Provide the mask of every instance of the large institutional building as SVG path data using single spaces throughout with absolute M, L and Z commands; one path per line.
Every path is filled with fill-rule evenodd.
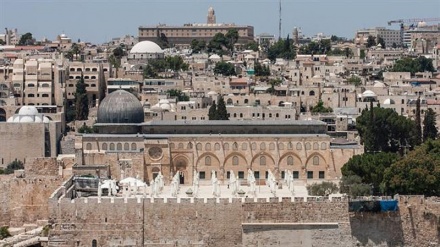
M 230 30 L 234 29 L 238 31 L 239 36 L 238 43 L 246 43 L 254 40 L 254 27 L 252 26 L 230 24 L 216 23 L 216 19 L 214 10 L 212 7 L 208 9 L 207 23 L 184 24 L 183 26 L 168 26 L 164 24 L 153 26 L 143 26 L 139 27 L 139 41 L 156 41 L 163 33 L 167 38 L 169 43 L 175 45 L 181 46 L 191 44 L 191 40 L 203 40 L 207 42 L 211 40 L 217 32 L 225 34 Z

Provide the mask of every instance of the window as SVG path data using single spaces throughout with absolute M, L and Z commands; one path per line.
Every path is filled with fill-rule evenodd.
M 187 145 L 187 149 L 192 149 L 193 147 L 192 143 L 190 141 Z
M 264 166 L 265 164 L 266 166 L 266 157 L 265 156 L 261 156 L 260 159 L 260 165 Z
M 275 148 L 275 144 L 274 143 L 270 143 L 269 146 L 269 150 L 274 150 Z
M 211 157 L 210 156 L 206 156 L 205 159 L 205 164 L 206 166 L 210 166 L 211 164 Z
M 244 179 L 244 171 L 238 171 L 238 178 L 240 179 Z
M 196 150 L 202 150 L 202 146 L 201 143 L 197 143 L 196 146 Z
M 136 143 L 132 143 L 131 146 L 131 150 L 134 151 L 138 148 L 137 147 Z
M 247 143 L 242 143 L 242 150 L 245 151 L 247 150 Z
M 264 142 L 260 144 L 260 150 L 265 150 L 266 148 L 266 146 Z
M 86 150 L 91 150 L 92 148 L 92 144 L 91 143 L 87 143 L 86 146 Z
M 318 142 L 317 144 L 316 141 L 313 145 L 313 150 L 318 150 L 319 148 Z
M 309 179 L 313 179 L 313 171 L 308 171 L 307 174 L 307 178 Z
M 325 177 L 325 172 L 323 171 L 319 171 L 319 179 L 324 179 Z
M 224 150 L 229 150 L 229 145 L 230 144 L 226 143 L 224 145 Z
M 206 175 L 204 171 L 200 171 L 202 172 L 199 172 L 199 178 L 201 179 L 205 179 L 206 177 Z
M 327 148 L 327 144 L 323 142 L 322 144 L 321 142 L 321 150 L 326 150 Z
M 297 171 L 293 171 L 293 177 L 294 179 L 298 179 L 299 177 L 299 172 Z
M 305 148 L 306 150 L 310 150 L 311 148 L 311 144 L 310 143 L 306 143 Z
M 293 166 L 294 162 L 293 157 L 292 156 L 288 156 L 287 159 L 287 165 L 289 166 Z
M 318 156 L 314 156 L 313 159 L 313 165 L 319 165 L 319 157 Z
M 260 175 L 259 171 L 254 171 L 254 175 L 255 179 L 260 179 Z
M 284 179 L 285 177 L 285 171 L 281 171 L 281 179 Z
M 210 151 L 211 149 L 211 144 L 210 143 L 206 143 L 205 145 L 205 149 L 206 151 Z
M 115 150 L 115 145 L 116 144 L 112 143 L 110 145 L 110 150 L 113 150 L 111 151 Z
M 287 149 L 289 150 L 292 150 L 293 149 L 293 145 L 290 141 L 287 145 Z
M 230 173 L 231 175 L 230 171 L 227 171 L 227 175 L 226 178 L 229 179 L 230 179 Z
M 129 145 L 130 144 L 126 143 L 124 145 L 124 150 L 127 150 L 125 151 L 129 150 Z
M 234 151 L 238 150 L 238 146 L 237 142 L 234 142 L 233 145 L 233 149 Z
M 238 156 L 233 156 L 232 161 L 232 165 L 236 165 L 234 166 L 238 165 L 239 161 Z
M 254 141 L 251 145 L 251 149 L 254 150 L 256 150 L 256 144 Z
M 178 145 L 178 149 L 183 149 L 184 147 L 183 143 L 179 143 Z
M 97 240 L 93 239 L 95 240 L 92 240 L 92 247 L 97 247 Z
M 117 143 L 117 150 L 122 150 L 122 144 L 121 143 Z
M 284 150 L 284 144 L 283 143 L 279 143 L 278 147 L 280 151 L 281 150 Z
M 109 149 L 108 148 L 108 147 L 107 143 L 103 143 L 102 145 L 102 149 L 105 150 Z
M 216 150 L 220 150 L 220 144 L 219 143 L 215 143 L 214 148 Z

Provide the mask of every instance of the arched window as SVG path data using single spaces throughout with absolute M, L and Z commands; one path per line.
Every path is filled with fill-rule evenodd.
M 97 247 L 97 240 L 93 239 L 95 240 L 92 240 L 92 247 Z
M 178 149 L 183 149 L 184 147 L 183 143 L 179 143 L 178 145 Z
M 260 144 L 260 150 L 265 150 L 266 148 L 266 146 L 264 142 Z
M 293 148 L 293 144 L 290 142 L 288 142 L 287 147 L 288 150 L 292 150 Z
M 196 148 L 196 150 L 202 150 L 202 144 L 201 143 L 197 143 Z
M 284 144 L 283 143 L 279 143 L 278 147 L 280 151 L 281 150 L 284 150 Z
M 274 150 L 275 148 L 275 144 L 274 143 L 270 143 L 269 146 L 269 150 Z
M 292 156 L 288 156 L 287 159 L 287 165 L 289 166 L 293 166 L 294 162 L 294 160 Z
M 305 148 L 306 150 L 310 150 L 311 148 L 311 144 L 310 143 L 306 143 Z
M 249 102 L 248 98 L 247 100 L 246 98 L 244 101 L 244 104 L 248 104 Z
M 256 150 L 257 146 L 255 142 L 254 142 L 251 144 L 251 148 L 252 150 Z
M 210 151 L 211 149 L 211 144 L 210 143 L 206 143 L 205 145 L 205 149 L 206 151 Z
M 136 143 L 132 143 L 131 146 L 131 150 L 133 151 L 137 150 L 137 146 Z
M 110 149 L 111 151 L 115 150 L 115 144 L 113 143 L 110 144 Z
M 302 144 L 301 143 L 297 143 L 296 148 L 298 150 L 302 150 Z
M 232 105 L 233 104 L 233 100 L 230 98 L 228 99 L 227 100 L 227 105 Z
M 174 143 L 170 143 L 170 149 L 174 149 L 175 148 L 175 144 Z
M 108 147 L 107 143 L 103 143 L 102 145 L 102 149 L 105 150 L 109 149 L 108 148 Z
M 314 96 L 315 94 L 315 92 L 313 90 L 309 92 L 309 96 Z
M 122 150 L 122 144 L 121 143 L 117 143 L 117 150 Z
M 237 142 L 234 142 L 233 145 L 233 149 L 234 151 L 238 150 L 238 146 Z
M 129 150 L 129 145 L 130 144 L 126 143 L 124 145 L 124 150 Z
M 326 150 L 327 149 L 327 145 L 324 141 L 322 144 L 321 142 L 321 150 Z
M 247 150 L 247 143 L 242 143 L 242 150 L 245 151 Z
M 206 156 L 205 159 L 205 164 L 206 166 L 210 166 L 211 164 L 211 157 L 210 156 Z
M 187 149 L 192 149 L 193 147 L 192 143 L 190 141 L 187 145 Z
M 260 156 L 260 165 L 262 166 L 266 165 L 266 157 L 264 156 Z
M 239 160 L 238 156 L 233 156 L 232 161 L 232 165 L 238 165 L 239 161 Z
M 319 165 L 319 156 L 314 156 L 313 159 L 313 165 Z
M 220 150 L 220 144 L 219 143 L 215 143 L 214 148 L 216 150 Z
M 229 150 L 229 145 L 230 144 L 226 143 L 224 145 L 224 150 Z
M 91 143 L 87 143 L 86 146 L 86 150 L 91 150 L 92 148 L 92 144 Z
M 319 148 L 319 144 L 315 142 L 313 145 L 313 150 L 318 150 Z

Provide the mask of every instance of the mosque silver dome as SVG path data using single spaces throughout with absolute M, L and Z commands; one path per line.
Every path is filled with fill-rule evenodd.
M 139 100 L 131 93 L 124 90 L 118 90 L 111 93 L 105 97 L 99 106 L 98 110 L 97 121 L 99 123 L 142 123 L 144 120 L 144 115 L 143 108 Z

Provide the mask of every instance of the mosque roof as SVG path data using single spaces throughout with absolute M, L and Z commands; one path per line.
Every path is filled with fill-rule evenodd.
M 160 48 L 160 46 L 155 43 L 151 41 L 142 41 L 133 46 L 133 47 L 130 51 L 130 53 L 161 53 L 165 52 Z
M 139 100 L 132 94 L 124 90 L 118 90 L 113 92 L 106 97 L 104 99 L 99 106 L 98 111 L 98 123 L 141 123 L 144 119 L 144 115 L 143 108 Z

